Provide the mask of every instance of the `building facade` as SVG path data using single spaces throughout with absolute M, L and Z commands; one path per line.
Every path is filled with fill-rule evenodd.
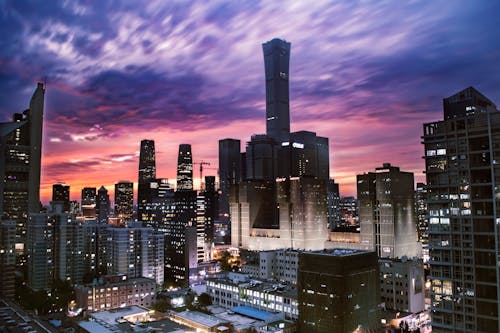
M 133 217 L 133 183 L 129 181 L 119 181 L 115 186 L 114 213 L 115 217 L 116 217 L 122 221 L 131 221 Z
M 42 83 L 38 83 L 37 87 L 31 99 L 29 108 L 21 113 L 14 113 L 12 122 L 0 123 L 0 179 L 4 180 L 0 184 L 0 213 L 3 219 L 13 220 L 16 224 L 16 243 L 21 252 L 24 250 L 24 244 L 26 240 L 28 217 L 30 213 L 39 213 L 41 208 L 40 203 L 40 183 L 42 134 L 45 87 Z
M 500 332 L 499 312 L 500 290 L 500 273 L 498 264 L 499 252 L 499 217 L 498 206 L 500 173 L 498 161 L 500 160 L 500 113 L 494 103 L 471 86 L 443 100 L 444 112 L 444 120 L 425 124 L 423 139 L 425 154 L 429 223 L 429 247 L 433 332 Z
M 376 253 L 363 251 L 340 249 L 312 252 L 304 252 L 299 254 L 298 291 L 299 316 L 298 321 L 298 332 L 305 333 L 355 332 L 360 328 L 377 332 L 380 327 L 380 308 L 379 277 L 377 257 Z

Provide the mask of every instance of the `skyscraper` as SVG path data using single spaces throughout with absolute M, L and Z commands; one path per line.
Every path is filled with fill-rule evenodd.
M 70 185 L 62 183 L 55 183 L 57 184 L 53 184 L 52 191 L 52 205 L 54 205 L 58 203 L 62 203 L 63 205 L 63 211 L 66 212 L 70 212 Z
M 179 147 L 178 159 L 177 170 L 177 191 L 189 190 L 193 190 L 193 164 L 190 144 L 180 144 Z
M 42 83 L 38 83 L 37 87 L 31 99 L 29 108 L 22 113 L 13 114 L 13 122 L 0 123 L 0 180 L 0 213 L 4 218 L 16 221 L 16 243 L 25 243 L 26 225 L 29 212 L 39 213 L 40 209 L 40 176 L 44 99 L 45 89 Z
M 289 141 L 290 125 L 289 94 L 289 64 L 291 43 L 276 38 L 263 44 L 264 61 L 265 65 L 266 95 L 266 132 L 269 137 L 273 139 L 279 144 Z
M 110 212 L 110 201 L 109 196 L 107 190 L 104 186 L 101 186 L 98 191 L 96 205 L 96 210 L 98 224 L 99 223 L 107 224 Z
M 221 217 L 227 219 L 229 218 L 229 194 L 230 186 L 241 181 L 241 169 L 242 165 L 240 149 L 240 140 L 232 139 L 225 139 L 219 140 L 219 177 L 221 194 L 220 199 L 220 205 L 219 209 Z
M 429 218 L 429 240 L 431 287 L 431 303 L 433 332 L 500 332 L 500 275 L 498 261 L 500 257 L 499 246 L 500 216 L 498 200 L 500 196 L 500 149 L 500 113 L 494 103 L 474 88 L 469 87 L 443 100 L 444 112 L 444 120 L 423 124 L 423 141 L 425 149 L 427 199 Z
M 152 201 L 149 181 L 156 179 L 155 147 L 153 140 L 142 140 L 140 147 L 139 165 L 138 180 L 138 189 L 137 212 L 138 220 L 142 221 L 143 219 L 144 205 Z
M 115 208 L 114 213 L 116 218 L 117 217 L 123 221 L 130 221 L 133 216 L 133 183 L 129 181 L 119 181 L 115 186 Z
M 96 188 L 94 187 L 85 187 L 82 189 L 81 198 L 81 205 L 82 215 L 88 217 L 95 217 L 96 215 L 96 199 L 97 201 L 96 192 Z
M 417 224 L 418 240 L 422 245 L 422 249 L 424 262 L 427 262 L 429 258 L 429 250 L 428 246 L 429 240 L 428 233 L 429 223 L 427 205 L 427 191 L 425 183 L 417 183 L 415 194 L 415 212 L 417 219 Z
M 5 297 L 7 298 L 14 297 L 15 293 L 15 245 L 16 225 L 14 221 L 0 221 L 0 268 L 1 266 L 0 275 L 0 298 Z
M 388 162 L 381 167 L 376 168 L 376 172 L 371 172 L 357 176 L 357 193 L 360 205 L 361 241 L 374 247 L 379 257 L 392 258 L 400 258 L 404 256 L 411 258 L 421 255 L 417 240 L 416 226 L 414 208 L 414 180 L 413 173 L 401 172 L 398 167 L 391 166 Z

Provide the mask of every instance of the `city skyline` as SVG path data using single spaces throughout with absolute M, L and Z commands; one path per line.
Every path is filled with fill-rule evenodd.
M 290 59 L 290 114 L 292 131 L 314 128 L 318 135 L 330 138 L 330 173 L 340 185 L 341 195 L 355 194 L 355 176 L 387 161 L 416 174 L 415 182 L 424 180 L 421 139 L 423 123 L 440 119 L 443 99 L 468 86 L 474 86 L 494 101 L 500 101 L 498 62 L 500 51 L 493 27 L 498 4 L 426 3 L 380 5 L 322 4 L 311 7 L 295 3 L 280 9 L 277 4 L 261 3 L 254 7 L 219 2 L 195 3 L 162 8 L 153 3 L 134 14 L 131 8 L 90 8 L 80 5 L 49 4 L 38 13 L 20 3 L 4 5 L 0 29 L 7 38 L 2 44 L 0 78 L 0 121 L 8 121 L 11 114 L 25 110 L 35 82 L 46 78 L 47 85 L 42 158 L 42 202 L 49 203 L 53 184 L 61 180 L 71 186 L 71 199 L 78 199 L 82 187 L 104 185 L 113 195 L 112 186 L 123 178 L 136 182 L 140 140 L 147 139 L 155 140 L 158 176 L 175 181 L 178 144 L 192 144 L 193 162 L 206 161 L 217 166 L 218 139 L 238 138 L 243 148 L 252 135 L 265 132 L 265 85 L 261 44 L 275 37 L 283 38 L 292 43 L 293 52 Z M 274 19 L 278 11 L 292 22 Z M 233 27 L 231 33 L 225 34 L 225 27 Z M 199 176 L 195 170 L 193 177 L 195 184 Z M 208 170 L 205 175 L 215 174 L 216 170 Z M 16 37 L 26 43 L 15 43 Z

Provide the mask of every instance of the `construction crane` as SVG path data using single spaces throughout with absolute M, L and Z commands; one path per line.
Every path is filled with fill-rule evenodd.
M 197 162 L 193 162 L 193 164 L 198 165 L 199 165 L 200 175 L 200 189 L 202 189 L 203 173 L 203 165 L 205 165 L 209 166 L 211 164 L 208 162 L 206 162 L 202 160 L 203 161 Z

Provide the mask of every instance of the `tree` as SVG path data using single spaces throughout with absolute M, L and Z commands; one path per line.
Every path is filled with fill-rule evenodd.
M 212 300 L 209 294 L 205 293 L 203 293 L 198 296 L 198 300 L 199 304 L 203 306 L 207 306 L 212 305 Z

